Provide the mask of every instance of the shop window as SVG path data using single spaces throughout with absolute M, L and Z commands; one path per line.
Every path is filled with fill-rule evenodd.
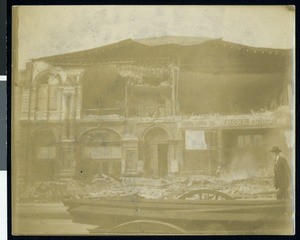
M 203 150 L 214 149 L 217 145 L 216 132 L 214 131 L 186 131 L 185 134 L 186 150 Z

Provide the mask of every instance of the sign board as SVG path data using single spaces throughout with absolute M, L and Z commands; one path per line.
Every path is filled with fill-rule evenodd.
M 221 116 L 217 118 L 201 118 L 193 117 L 190 119 L 182 121 L 181 126 L 184 127 L 225 127 L 223 128 L 230 127 L 228 128 L 237 127 L 260 127 L 264 126 L 268 127 L 287 124 L 286 123 L 286 119 L 282 118 L 276 118 L 272 116 L 261 116 L 246 115 L 242 116 L 233 116 L 229 118 L 227 117 L 223 117 Z
M 205 139 L 205 132 L 203 131 L 186 131 L 185 134 L 185 146 L 186 150 L 207 150 L 207 145 Z

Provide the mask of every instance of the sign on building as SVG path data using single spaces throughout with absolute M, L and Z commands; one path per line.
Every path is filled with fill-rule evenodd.
M 207 145 L 205 139 L 205 132 L 203 131 L 185 131 L 185 146 L 186 150 L 207 150 Z

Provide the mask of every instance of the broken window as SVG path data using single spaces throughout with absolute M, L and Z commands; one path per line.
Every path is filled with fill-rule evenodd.
M 128 85 L 128 106 L 129 112 L 131 116 L 137 115 L 143 117 L 162 117 L 171 115 L 171 95 L 172 91 L 171 87 L 167 86 L 154 86 L 140 85 L 142 86 L 134 85 Z
M 89 113 L 101 114 L 102 115 L 117 114 L 121 114 L 123 113 L 125 98 L 125 89 L 126 79 L 121 77 L 118 72 L 116 67 L 110 65 L 104 66 L 95 65 L 86 69 L 82 77 L 83 81 L 82 93 L 83 101 L 83 110 L 90 110 Z

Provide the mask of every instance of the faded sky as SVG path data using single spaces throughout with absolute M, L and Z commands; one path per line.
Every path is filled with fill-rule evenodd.
M 184 36 L 222 38 L 227 41 L 258 47 L 283 48 L 292 48 L 294 43 L 294 12 L 282 6 L 188 6 L 35 6 L 21 6 L 19 10 L 19 56 L 19 67 L 24 69 L 26 61 L 33 58 L 93 48 L 130 38 L 134 39 L 151 37 L 168 36 Z

